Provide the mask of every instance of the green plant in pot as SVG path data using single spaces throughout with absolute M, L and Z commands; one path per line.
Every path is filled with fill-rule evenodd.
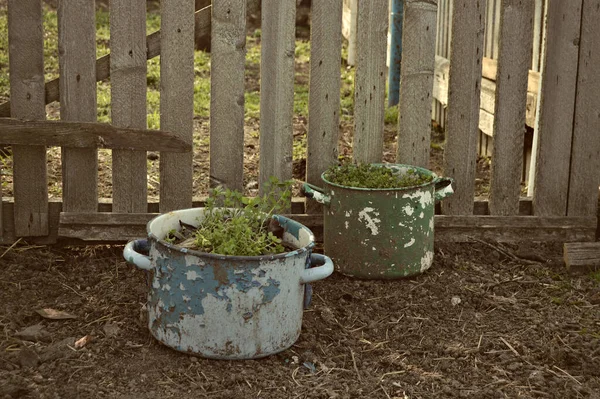
M 181 224 L 180 229 L 171 229 L 163 240 L 181 247 L 203 252 L 231 256 L 258 256 L 279 254 L 294 249 L 290 244 L 282 241 L 283 230 L 272 216 L 283 212 L 291 200 L 291 189 L 292 181 L 280 182 L 273 177 L 268 183 L 264 195 L 256 197 L 245 197 L 239 192 L 219 187 L 212 189 L 205 204 L 202 221 L 195 225 Z
M 245 198 L 239 193 L 229 190 L 215 189 L 206 203 L 206 207 L 178 210 L 160 215 L 150 221 L 147 226 L 148 238 L 127 243 L 123 255 L 127 261 L 153 274 L 148 296 L 148 326 L 152 335 L 161 342 L 176 350 L 215 359 L 248 359 L 264 357 L 289 348 L 297 339 L 301 330 L 303 309 L 310 299 L 309 283 L 325 278 L 333 272 L 333 264 L 328 257 L 312 253 L 315 237 L 308 228 L 293 220 L 277 214 L 278 210 L 285 209 L 291 197 L 291 183 L 278 183 L 274 178 L 266 195 L 256 198 Z
M 359 164 L 346 163 L 332 166 L 322 174 L 323 188 L 305 183 L 303 187 L 304 194 L 324 205 L 324 243 L 325 253 L 332 258 L 338 271 L 345 275 L 368 279 L 391 279 L 412 276 L 423 272 L 432 266 L 433 259 L 435 202 L 452 194 L 452 179 L 439 177 L 429 170 L 411 165 L 397 164 Z

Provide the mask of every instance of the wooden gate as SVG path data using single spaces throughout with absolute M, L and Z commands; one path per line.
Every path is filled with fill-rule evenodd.
M 0 242 L 9 244 L 21 237 L 33 242 L 52 243 L 60 237 L 96 241 L 120 241 L 145 235 L 144 225 L 154 214 L 203 204 L 192 196 L 194 40 L 211 34 L 210 176 L 212 183 L 242 190 L 244 153 L 244 68 L 246 33 L 246 0 L 217 1 L 211 8 L 206 2 L 190 0 L 161 0 L 161 31 L 146 37 L 144 1 L 111 0 L 111 55 L 96 59 L 94 3 L 84 0 L 61 0 L 59 13 L 60 78 L 44 83 L 41 0 L 8 0 L 11 101 L 0 106 L 0 143 L 13 145 L 14 197 L 2 199 Z M 443 203 L 436 217 L 436 237 L 446 240 L 494 239 L 503 240 L 594 240 L 600 172 L 599 98 L 600 84 L 593 69 L 600 65 L 600 0 L 548 1 L 545 44 L 542 53 L 536 106 L 535 165 L 528 198 L 521 196 L 522 138 L 527 121 L 528 84 L 532 62 L 532 41 L 522 39 L 533 37 L 535 6 L 533 1 L 496 0 L 498 38 L 495 68 L 487 71 L 494 77 L 492 178 L 489 199 L 475 198 L 476 151 L 478 142 L 485 41 L 486 2 L 470 0 L 434 1 L 404 0 L 403 51 L 396 161 L 428 167 L 429 163 L 432 104 L 436 74 L 436 53 L 445 37 L 436 31 L 438 17 L 449 10 L 452 23 L 446 67 L 447 118 L 444 151 L 444 173 L 456 180 L 456 195 Z M 282 179 L 292 178 L 295 9 L 297 0 L 262 0 L 260 143 L 260 183 L 272 176 Z M 321 171 L 336 162 L 339 134 L 343 3 L 338 0 L 312 1 L 308 141 L 306 181 L 319 185 Z M 358 1 L 357 6 L 353 154 L 357 161 L 380 162 L 383 155 L 388 17 L 388 1 Z M 160 95 L 161 132 L 146 130 L 146 60 L 161 54 Z M 63 146 L 63 188 L 61 201 L 48 200 L 45 146 Z M 99 147 L 113 148 L 113 199 L 109 202 L 99 202 L 97 191 L 97 151 Z M 148 203 L 146 189 L 146 153 L 150 149 L 161 151 L 160 201 Z M 96 82 L 110 76 L 112 85 L 112 124 L 96 124 Z M 296 198 L 291 205 L 292 216 L 318 231 L 322 223 L 321 210 Z M 62 122 L 45 122 L 44 104 L 60 99 Z

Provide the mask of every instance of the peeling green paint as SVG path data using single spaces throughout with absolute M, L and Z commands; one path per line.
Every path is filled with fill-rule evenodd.
M 389 167 L 396 173 L 405 173 L 410 170 L 418 169 L 420 173 L 433 176 L 433 181 L 415 187 L 392 189 L 371 189 L 347 187 L 332 183 L 322 176 L 324 184 L 321 195 L 330 198 L 330 204 L 324 208 L 324 239 L 325 253 L 331 257 L 339 272 L 355 277 L 373 279 L 390 279 L 410 276 L 424 272 L 431 266 L 433 259 L 434 201 L 452 193 L 446 187 L 452 180 L 439 178 L 432 171 L 408 165 L 394 164 L 381 166 Z M 443 194 L 436 194 L 436 186 L 443 186 L 447 192 Z M 319 189 L 313 186 L 313 190 Z

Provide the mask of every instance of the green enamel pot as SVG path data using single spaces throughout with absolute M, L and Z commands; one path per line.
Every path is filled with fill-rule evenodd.
M 431 267 L 434 255 L 434 217 L 435 203 L 453 194 L 451 178 L 440 177 L 429 170 L 415 166 L 400 164 L 373 164 L 374 166 L 390 168 L 395 174 L 418 173 L 432 178 L 426 183 L 410 187 L 381 189 L 373 188 L 361 188 L 339 185 L 328 180 L 325 172 L 321 177 L 323 184 L 322 188 L 305 183 L 303 187 L 304 195 L 324 205 L 324 249 L 326 254 L 332 258 L 338 272 L 350 276 L 367 279 L 393 279 L 413 276 L 423 272 Z

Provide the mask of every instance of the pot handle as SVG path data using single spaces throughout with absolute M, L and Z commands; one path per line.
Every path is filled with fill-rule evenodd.
M 126 261 L 133 264 L 137 267 L 143 270 L 152 270 L 151 260 L 149 256 L 141 254 L 137 251 L 143 252 L 147 252 L 149 249 L 149 243 L 147 239 L 140 240 L 136 240 L 128 242 L 126 245 L 123 252 L 123 255 Z
M 452 178 L 446 177 L 436 178 L 435 185 L 435 191 L 434 195 L 435 201 L 439 201 L 452 195 L 454 192 L 452 185 L 454 181 Z
M 312 282 L 323 279 L 327 277 L 332 274 L 334 268 L 332 260 L 328 257 L 324 255 L 318 254 L 311 254 L 310 259 L 311 267 L 303 270 L 301 277 L 301 284 L 311 283 Z M 319 265 L 315 267 L 312 265 Z
M 331 199 L 329 196 L 325 195 L 323 189 L 305 182 L 302 186 L 301 191 L 305 197 L 313 199 L 319 203 L 329 206 Z

